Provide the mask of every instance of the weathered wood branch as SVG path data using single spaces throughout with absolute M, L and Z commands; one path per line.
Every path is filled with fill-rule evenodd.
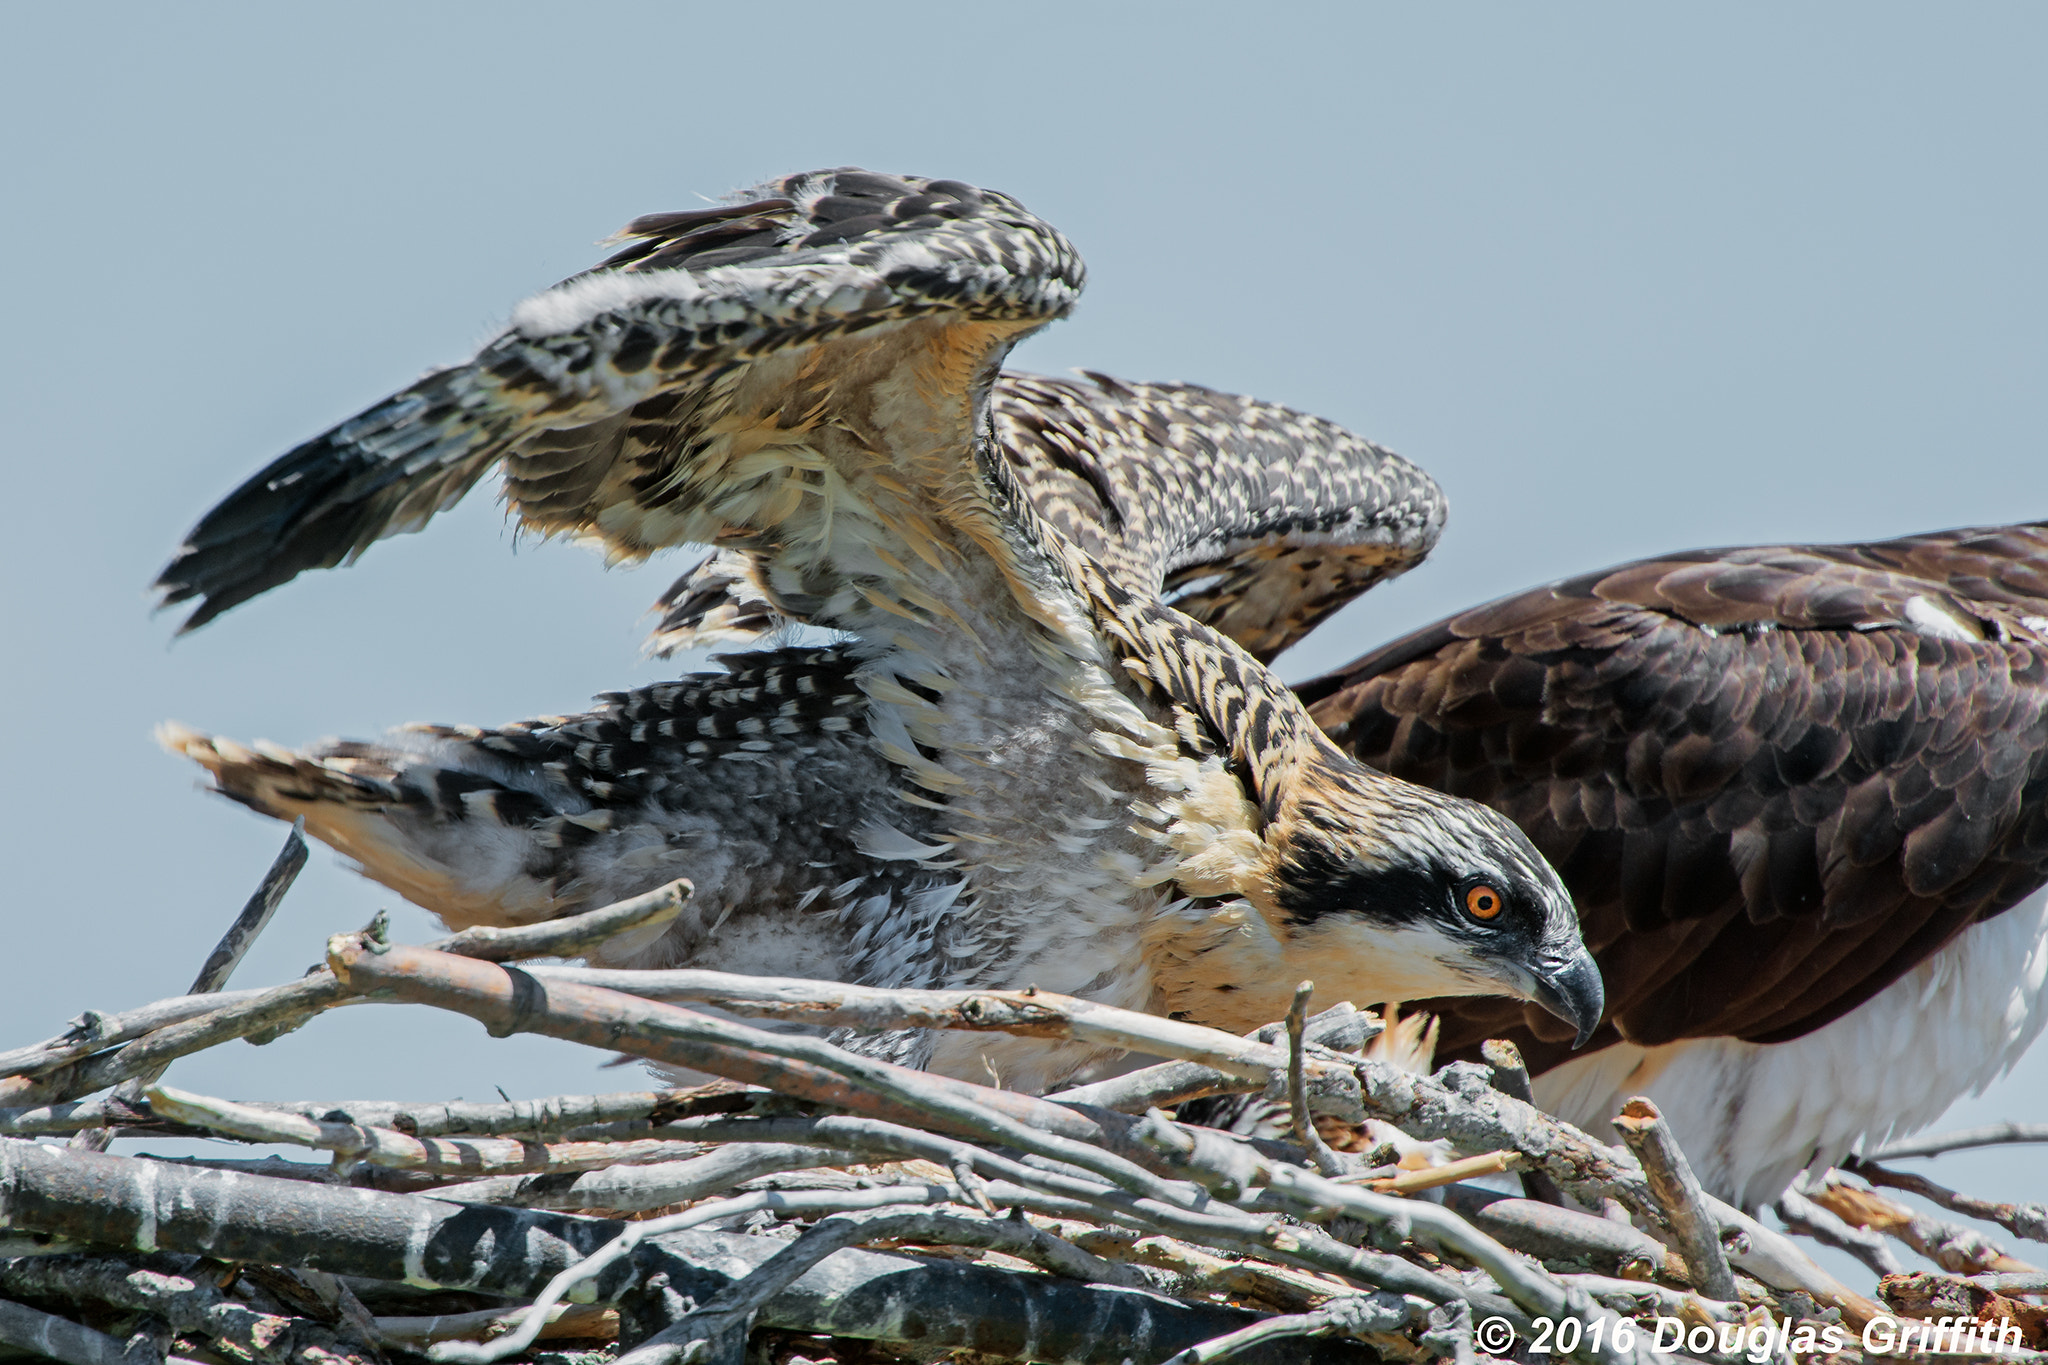
M 1046 1097 L 1059 1102 L 1139 1114 L 1153 1107 L 1170 1107 L 1199 1098 L 1267 1089 L 1269 1084 L 1191 1062 L 1177 1061 L 1156 1064 L 1110 1079 L 1060 1091 Z M 1382 1030 L 1379 1019 L 1344 1003 L 1308 1019 L 1304 1040 L 1313 1048 L 1353 1051 Z M 1333 1062 L 1345 1068 L 1342 1073 L 1328 1073 L 1315 1064 L 1305 1067 L 1311 1112 L 1328 1113 L 1352 1123 L 1358 1121 L 1357 1081 L 1349 1070 L 1354 1059 L 1330 1057 L 1314 1052 L 1316 1062 Z M 1271 1046 L 1262 1035 L 1273 1031 L 1268 1026 L 1245 1037 L 1251 1042 Z
M 1807 1198 L 1853 1227 L 1872 1229 L 1898 1240 L 1953 1274 L 1968 1275 L 1989 1271 L 2022 1272 L 2037 1268 L 2008 1256 L 2003 1248 L 1975 1230 L 1928 1215 L 1873 1191 L 1840 1171 L 1830 1171 L 1821 1181 L 1811 1182 L 1804 1192 Z
M 2037 1144 L 2048 1143 L 2048 1124 L 2031 1124 L 2003 1122 L 1889 1142 L 1864 1159 L 1877 1162 L 1936 1156 L 1955 1151 L 1988 1146 Z
M 371 1355 L 322 1324 L 303 1318 L 264 1313 L 228 1298 L 212 1281 L 192 1274 L 190 1266 L 159 1255 L 137 1264 L 105 1256 L 71 1255 L 27 1258 L 0 1263 L 0 1288 L 13 1295 L 68 1304 L 95 1302 L 137 1312 L 153 1313 L 179 1332 L 207 1337 L 230 1351 L 235 1358 L 264 1365 L 376 1365 Z
M 651 971 L 538 966 L 527 969 L 537 980 L 597 987 L 660 1001 L 709 1003 L 730 1014 L 873 1032 L 913 1028 L 1003 1032 L 1024 1036 L 1069 1039 L 1148 1055 L 1192 1061 L 1261 1086 L 1288 1069 L 1287 1050 L 1210 1028 L 1049 992 L 888 989 L 802 979 L 763 977 L 694 969 Z M 1318 1060 L 1311 1068 L 1320 1079 L 1342 1075 L 1342 1064 Z
M 0 1106 L 48 1106 L 150 1074 L 180 1056 L 238 1038 L 297 1027 L 311 1017 L 361 995 L 323 966 L 301 979 L 218 1010 L 152 1032 L 118 1048 L 34 1078 L 17 1076 L 0 1080 Z M 639 897 L 564 919 L 512 929 L 472 929 L 438 942 L 437 951 L 495 962 L 582 953 L 629 929 L 658 925 L 676 916 L 689 895 L 689 883 L 680 880 Z M 354 937 L 358 945 L 381 941 L 381 931 Z
M 1635 1154 L 1677 1240 L 1693 1284 L 1712 1299 L 1727 1301 L 1737 1298 L 1733 1275 L 1722 1244 L 1719 1225 L 1705 1206 L 1703 1190 L 1686 1159 L 1655 1106 L 1646 1096 L 1628 1099 L 1614 1122 L 1629 1149 Z
M 1945 1210 L 1997 1224 L 2018 1237 L 2037 1242 L 2048 1241 L 2048 1205 L 2033 1202 L 2017 1204 L 1983 1200 L 1963 1195 L 1916 1174 L 1891 1170 L 1877 1163 L 1851 1157 L 1845 1161 L 1842 1168 L 1874 1186 L 1897 1189 L 1919 1196 Z
M 611 1167 L 674 1161 L 701 1154 L 699 1144 L 669 1141 L 534 1143 L 511 1138 L 417 1138 L 391 1128 L 305 1118 L 157 1085 L 145 1093 L 151 1112 L 173 1122 L 250 1141 L 296 1145 L 333 1152 L 338 1162 L 360 1161 L 399 1169 L 470 1178 L 511 1174 L 581 1172 Z
M 0 1139 L 0 1226 L 134 1250 L 179 1252 L 530 1299 L 549 1278 L 621 1234 L 625 1224 L 563 1215 L 450 1204 L 427 1198 L 170 1167 L 104 1154 L 49 1151 L 29 1143 Z M 966 1349 L 1072 1365 L 1119 1365 L 1135 1343 L 1149 1343 L 1153 1360 L 1256 1321 L 1253 1315 L 1217 1306 L 1188 1304 L 1140 1291 L 1080 1285 L 1064 1279 L 890 1253 L 848 1250 L 826 1259 L 761 1310 L 761 1324 L 796 1331 Z M 649 1274 L 666 1274 L 674 1291 L 702 1302 L 786 1246 L 772 1239 L 686 1230 L 645 1248 L 597 1285 L 600 1301 L 611 1301 Z M 1318 1361 L 1361 1361 L 1358 1348 L 1333 1343 Z
M 16 1302 L 0 1299 L 0 1344 L 70 1365 L 156 1365 L 161 1358 L 146 1342 L 124 1342 L 73 1321 Z M 193 1365 L 188 1361 L 176 1361 L 174 1365 Z

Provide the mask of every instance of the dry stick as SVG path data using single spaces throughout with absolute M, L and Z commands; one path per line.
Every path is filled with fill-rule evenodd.
M 324 1326 L 310 1320 L 261 1312 L 228 1298 L 212 1281 L 157 1258 L 139 1265 L 98 1255 L 21 1258 L 0 1266 L 0 1284 L 7 1292 L 70 1304 L 93 1301 L 134 1312 L 153 1313 L 181 1333 L 207 1337 L 227 1348 L 235 1359 L 266 1365 L 371 1365 L 371 1357 Z
M 1830 1210 L 1815 1203 L 1796 1188 L 1787 1188 L 1774 1203 L 1778 1216 L 1791 1230 L 1852 1255 L 1881 1277 L 1905 1273 L 1906 1267 L 1893 1252 L 1890 1244 L 1882 1234 L 1849 1223 Z
M 526 1211 L 453 1205 L 427 1198 L 171 1167 L 120 1156 L 50 1151 L 30 1143 L 0 1140 L 0 1226 L 130 1248 L 146 1246 L 228 1260 L 309 1267 L 336 1273 L 524 1299 L 556 1273 L 626 1231 L 622 1223 Z M 817 1267 L 761 1312 L 763 1327 L 871 1339 L 920 1340 L 933 1350 L 955 1347 L 1074 1365 L 1118 1365 L 1126 1341 L 1151 1341 L 1160 1356 L 1256 1320 L 1243 1311 L 1080 1285 L 1056 1277 L 877 1252 L 844 1251 Z M 665 1239 L 598 1284 L 599 1298 L 615 1298 L 643 1274 L 666 1273 L 675 1292 L 702 1301 L 786 1244 L 758 1237 L 685 1231 Z M 1330 1362 L 1357 1358 L 1348 1351 L 1312 1357 Z
M 242 1101 L 244 1108 L 323 1121 L 338 1113 L 345 1122 L 396 1129 L 413 1137 L 460 1135 L 519 1137 L 542 1142 L 561 1139 L 612 1140 L 611 1135 L 587 1136 L 575 1130 L 634 1120 L 647 1121 L 678 1105 L 691 1103 L 690 1091 L 663 1090 L 548 1097 L 499 1103 L 294 1100 L 290 1101 Z M 0 1109 L 0 1134 L 25 1136 L 68 1132 L 104 1124 L 109 1112 L 103 1101 L 77 1101 L 35 1108 Z M 236 997 L 255 997 L 263 992 L 252 990 L 179 1000 L 236 1002 Z M 169 1023 L 210 1011 L 201 1008 Z
M 1611 1314 L 1555 1281 L 1539 1267 L 1527 1265 L 1501 1245 L 1440 1205 L 1366 1192 L 1286 1165 L 1266 1162 L 1249 1153 L 1179 1127 L 1155 1110 L 1141 1131 L 1141 1139 L 1174 1152 L 1193 1170 L 1213 1172 L 1218 1187 L 1243 1188 L 1262 1176 L 1266 1187 L 1257 1205 L 1276 1206 L 1312 1222 L 1343 1214 L 1378 1226 L 1403 1239 L 1417 1235 L 1481 1267 L 1516 1305 L 1534 1317 L 1577 1317 L 1589 1327 L 1607 1320 L 1608 1331 L 1586 1335 L 1580 1357 L 1615 1365 L 1624 1362 L 1649 1362 L 1648 1353 L 1617 1348 L 1613 1343 Z
M 2018 1204 L 1982 1200 L 1963 1195 L 1915 1174 L 1893 1171 L 1873 1162 L 1852 1157 L 1844 1162 L 1843 1169 L 1877 1186 L 1899 1189 L 1920 1196 L 1948 1211 L 1998 1224 L 2016 1236 L 2036 1242 L 2048 1241 L 2048 1205 L 2033 1202 Z
M 517 1327 L 484 1344 L 453 1341 L 441 1344 L 429 1351 L 430 1359 L 464 1365 L 486 1365 L 519 1354 L 532 1344 L 554 1308 L 567 1301 L 579 1286 L 601 1279 L 614 1266 L 630 1260 L 639 1247 L 653 1239 L 744 1213 L 772 1210 L 791 1216 L 900 1205 L 911 1201 L 920 1192 L 926 1202 L 949 1201 L 959 1196 L 958 1190 L 943 1186 L 925 1186 L 919 1192 L 900 1187 L 871 1190 L 806 1193 L 765 1192 L 710 1202 L 659 1218 L 632 1223 L 614 1240 L 555 1275 L 521 1314 Z M 751 1305 L 749 1313 L 810 1268 L 808 1262 Z M 751 1274 L 719 1291 L 722 1299 L 754 1278 Z M 826 1250 L 838 1250 L 852 1243 L 842 1241 Z M 784 1257 L 780 1251 L 768 1264 Z
M 1070 1039 L 1143 1054 L 1192 1061 L 1262 1085 L 1289 1066 L 1288 1054 L 1277 1047 L 1206 1027 L 1044 991 L 887 989 L 793 978 L 762 977 L 695 969 L 649 971 L 544 966 L 527 969 L 538 980 L 596 987 L 663 1001 L 709 1003 L 730 1014 L 874 1032 L 913 1028 L 1005 1032 L 1022 1036 Z M 1319 1061 L 1313 1066 L 1326 1076 L 1349 1075 L 1340 1065 Z
M 1524 1103 L 1534 1105 L 1533 1085 L 1524 1060 L 1516 1046 L 1508 1039 L 1487 1040 L 1481 1047 L 1481 1058 L 1492 1070 L 1491 1083 L 1495 1089 Z M 1555 1181 L 1541 1170 L 1523 1171 L 1520 1178 L 1525 1194 L 1531 1199 L 1563 1207 L 1565 1200 Z
M 1346 1163 L 1323 1141 L 1310 1116 L 1304 1062 L 1304 1036 L 1308 1002 L 1314 991 L 1313 981 L 1304 980 L 1296 987 L 1286 1020 L 1286 1028 L 1289 1041 L 1287 1074 L 1291 1124 L 1295 1140 L 1306 1148 L 1317 1169 L 1326 1176 L 1341 1175 L 1347 1168 Z
M 1650 1365 L 1654 1358 L 1647 1348 L 1624 1350 L 1613 1345 L 1614 1315 L 1582 1292 L 1560 1284 L 1539 1267 L 1530 1265 L 1441 1206 L 1363 1191 L 1280 1165 L 1271 1169 L 1268 1193 L 1312 1214 L 1341 1213 L 1431 1241 L 1482 1268 L 1515 1303 L 1534 1316 L 1556 1318 L 1577 1317 L 1589 1328 L 1606 1323 L 1600 1348 L 1593 1346 L 1591 1333 L 1576 1354 L 1582 1359 L 1613 1365 Z
M 687 1160 L 593 1171 L 568 1177 L 554 1175 L 497 1177 L 436 1188 L 432 1197 L 463 1202 L 569 1210 L 592 1209 L 632 1212 L 698 1200 L 767 1174 L 854 1164 L 867 1159 L 860 1152 L 776 1143 L 727 1145 Z
M 192 996 L 220 991 L 271 918 L 308 859 L 308 849 L 303 837 L 304 817 L 296 818 L 283 846 L 257 888 L 203 964 L 187 993 Z M 161 1077 L 169 1063 L 168 1059 L 152 1068 L 133 1074 L 111 1096 L 115 1104 L 133 1106 L 148 1085 Z M 79 1131 L 71 1140 L 71 1146 L 103 1152 L 114 1138 L 111 1127 Z
M 74 1019 L 65 1033 L 35 1045 L 0 1053 L 0 1077 L 39 1074 L 167 1026 L 194 1018 L 259 995 L 260 988 L 173 997 L 113 1015 L 89 1010 Z
M 502 1309 L 486 1309 L 471 1313 L 421 1316 L 383 1316 L 372 1319 L 379 1336 L 386 1343 L 422 1354 L 425 1348 L 439 1341 L 489 1339 L 516 1326 L 517 1316 Z M 556 1308 L 540 1331 L 536 1340 L 615 1340 L 619 1330 L 619 1315 L 617 1309 L 592 1305 L 569 1304 Z
M 1636 1155 L 1673 1230 L 1694 1285 L 1713 1299 L 1728 1301 L 1738 1297 L 1731 1268 L 1722 1245 L 1718 1223 L 1706 1209 L 1701 1188 L 1684 1155 L 1652 1101 L 1639 1095 L 1626 1101 L 1614 1122 L 1629 1149 Z
M 1405 1170 L 1391 1176 L 1362 1175 L 1337 1177 L 1342 1183 L 1364 1183 L 1377 1193 L 1408 1195 L 1476 1178 L 1515 1170 L 1522 1160 L 1519 1154 L 1503 1150 L 1448 1162 L 1444 1165 L 1414 1170 Z
M 1544 1260 L 1574 1260 L 1610 1266 L 1618 1273 L 1660 1274 L 1683 1281 L 1688 1280 L 1684 1261 L 1653 1237 L 1631 1226 L 1577 1210 L 1471 1189 L 1447 1190 L 1443 1204 L 1504 1244 Z
M 1225 1210 L 1196 1212 L 1210 1202 L 1197 1187 L 1162 1179 L 1119 1150 L 1142 1154 L 1137 1127 L 1119 1115 L 1087 1115 L 1032 1097 L 996 1090 L 848 1054 L 818 1039 L 776 1034 L 672 1006 L 569 983 L 517 985 L 514 973 L 426 950 L 396 947 L 375 955 L 355 937 L 338 936 L 330 942 L 330 961 L 339 973 L 394 996 L 470 1014 L 495 1034 L 530 1031 L 688 1065 L 695 1069 L 765 1083 L 784 1093 L 912 1127 L 934 1127 L 1009 1146 L 1095 1175 L 1174 1216 L 1254 1244 L 1276 1236 L 1276 1229 Z M 1442 1300 L 1463 1291 L 1390 1256 L 1367 1261 L 1373 1282 Z M 1328 1238 L 1318 1249 L 1345 1273 L 1357 1273 L 1358 1257 Z
M 680 1360 L 706 1358 L 692 1354 L 694 1343 L 702 1341 L 716 1353 L 716 1344 L 736 1341 L 742 1346 L 754 1313 L 800 1276 L 835 1251 L 858 1243 L 880 1241 L 919 1241 L 1017 1251 L 1040 1251 L 1045 1244 L 1029 1225 L 1001 1219 L 887 1206 L 864 1213 L 838 1213 L 820 1220 L 776 1256 L 692 1312 L 619 1357 L 617 1365 L 669 1365 Z M 1125 1272 L 1052 1237 L 1046 1240 L 1069 1253 L 1059 1260 L 1065 1271 L 1085 1278 L 1122 1276 Z M 1405 1306 L 1399 1296 L 1387 1296 L 1394 1304 Z
M 1409 1325 L 1413 1314 L 1408 1305 L 1392 1295 L 1353 1295 L 1333 1300 L 1313 1313 L 1279 1316 L 1179 1352 L 1162 1365 L 1206 1365 L 1239 1358 L 1262 1344 L 1289 1338 L 1398 1331 Z
M 790 1095 L 912 1125 L 962 1126 L 969 1132 L 1086 1169 L 1168 1206 L 1186 1206 L 1186 1197 L 1116 1152 L 1133 1150 L 1132 1130 L 1040 1100 L 850 1056 L 818 1040 L 776 1035 L 681 1009 L 568 983 L 516 987 L 510 974 L 421 949 L 395 947 L 373 955 L 357 940 L 337 938 L 330 960 L 365 986 L 476 1016 L 493 1032 L 534 1031 L 765 1083 Z M 1634 1161 L 1489 1090 L 1483 1067 L 1472 1067 L 1481 1104 L 1435 1080 L 1359 1065 L 1375 1104 L 1462 1133 L 1500 1131 L 1523 1110 L 1517 1148 L 1580 1161 L 1597 1175 L 1597 1186 L 1640 1192 L 1648 1209 L 1657 1208 Z M 1883 1311 L 1822 1271 L 1787 1241 L 1717 1201 L 1715 1215 L 1750 1233 L 1762 1276 L 1778 1287 L 1801 1289 L 1858 1317 Z M 1456 1085 L 1458 1067 L 1445 1070 Z
M 670 1161 L 698 1154 L 698 1144 L 656 1140 L 619 1143 L 596 1142 L 540 1144 L 505 1138 L 416 1138 L 390 1128 L 307 1119 L 157 1085 L 145 1093 L 153 1113 L 177 1123 L 256 1142 L 297 1145 L 334 1152 L 339 1163 L 362 1161 L 385 1167 L 460 1176 L 589 1171 L 616 1165 Z
M 1809 1186 L 1804 1195 L 1853 1227 L 1868 1228 L 1895 1238 L 1951 1273 L 1967 1276 L 1988 1271 L 2023 1272 L 2037 1268 L 2007 1255 L 2003 1248 L 1976 1230 L 1928 1215 L 1862 1186 L 1839 1171 L 1830 1171 L 1822 1182 Z
M 1105 1080 L 1057 1092 L 1046 1097 L 1066 1104 L 1083 1104 L 1125 1112 L 1141 1113 L 1153 1107 L 1171 1107 L 1190 1100 L 1265 1088 L 1258 1082 L 1193 1062 L 1180 1061 L 1157 1064 Z M 1346 1003 L 1308 1019 L 1305 1037 L 1310 1046 L 1352 1051 L 1382 1030 L 1378 1020 Z M 1318 1066 L 1309 1069 L 1310 1105 L 1356 1123 L 1356 1080 L 1347 1075 L 1343 1082 L 1335 1085 L 1325 1082 Z M 1263 1042 L 1261 1035 L 1270 1031 L 1269 1026 L 1246 1036 L 1250 1041 Z M 1318 1058 L 1351 1067 L 1353 1058 Z M 1341 1095 L 1341 1105 L 1332 1101 Z
M 51 1105 L 157 1071 L 178 1057 L 237 1038 L 297 1027 L 310 1017 L 362 995 L 322 966 L 298 981 L 263 992 L 243 1002 L 153 1032 L 110 1053 L 101 1054 L 33 1080 L 17 1077 L 0 1080 L 0 1103 L 40 1106 Z M 690 883 L 681 879 L 644 895 L 575 916 L 512 929 L 471 929 L 438 942 L 435 949 L 452 954 L 492 961 L 580 954 L 629 929 L 655 926 L 675 917 L 690 894 Z M 381 939 L 381 929 L 373 929 L 372 937 Z
M 1651 1227 L 1664 1225 L 1665 1217 L 1635 1159 L 1624 1149 L 1598 1143 L 1582 1131 L 1491 1088 L 1491 1068 L 1475 1063 L 1451 1063 L 1432 1077 L 1420 1077 L 1370 1058 L 1356 1062 L 1368 1113 L 1425 1140 L 1447 1140 L 1467 1155 L 1503 1148 L 1519 1151 L 1576 1200 L 1593 1206 L 1610 1197 Z M 1882 1305 L 1852 1290 L 1820 1267 L 1790 1239 L 1710 1195 L 1702 1202 L 1725 1234 L 1740 1233 L 1750 1248 L 1733 1258 L 1741 1268 L 1778 1290 L 1805 1292 L 1822 1305 L 1837 1307 L 1857 1327 L 1887 1313 Z
M 1891 1142 L 1866 1156 L 1865 1160 L 1879 1162 L 1920 1157 L 1932 1157 L 1959 1150 L 1989 1146 L 2048 1143 L 2048 1124 L 2029 1124 L 2003 1122 Z
M 153 1365 L 157 1354 L 143 1342 L 124 1343 L 108 1335 L 66 1319 L 12 1301 L 0 1300 L 0 1343 L 69 1365 Z
M 544 987 L 531 976 L 424 949 L 395 946 L 376 954 L 356 937 L 338 936 L 330 942 L 329 962 L 339 977 L 402 998 L 464 1013 L 480 1020 L 493 1035 L 531 1031 L 665 1060 L 737 1079 L 754 1080 L 796 1097 L 984 1138 L 1087 1171 L 1135 1193 L 1170 1204 L 1201 1202 L 1192 1187 L 1162 1179 L 1133 1160 L 1093 1144 L 1110 1135 L 1100 1123 L 1043 1100 L 957 1081 L 848 1053 L 820 1039 L 780 1034 L 608 990 L 560 983 Z

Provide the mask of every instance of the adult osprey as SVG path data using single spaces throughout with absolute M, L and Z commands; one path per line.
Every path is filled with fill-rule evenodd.
M 508 499 L 527 526 L 595 539 L 616 559 L 692 541 L 742 554 L 776 609 L 853 636 L 844 648 L 745 655 L 729 671 L 610 698 L 592 714 L 494 730 L 435 729 L 293 755 L 171 734 L 233 797 L 306 825 L 373 875 L 453 922 L 534 920 L 688 875 L 698 887 L 690 920 L 612 959 L 616 965 L 701 965 L 905 985 L 1032 984 L 1240 1029 L 1278 1016 L 1303 976 L 1341 999 L 1506 991 L 1592 1028 L 1601 996 L 1565 890 L 1515 826 L 1488 808 L 1384 777 L 1333 748 L 1288 690 L 1224 634 L 1159 603 L 1163 580 L 1189 560 L 1321 540 L 1365 582 L 1421 555 L 1442 518 L 1434 486 L 1399 459 L 1318 424 L 1285 450 L 1255 431 L 1097 558 L 1034 508 L 996 444 L 989 394 L 1009 347 L 1073 306 L 1083 270 L 1070 244 L 1008 197 L 961 184 L 839 170 L 776 180 L 715 209 L 639 219 L 619 255 L 516 308 L 511 326 L 468 363 L 437 372 L 281 457 L 202 518 L 159 581 L 166 603 L 197 599 L 188 629 L 304 570 L 347 562 L 382 536 L 417 528 L 502 463 Z M 890 1039 L 896 1056 L 949 1071 L 1049 1087 L 1092 1059 L 1072 1046 L 956 1035 Z M 1104 430 L 1151 440 L 1104 396 Z
M 1522 592 L 1422 629 L 1297 689 L 1322 727 L 1353 756 L 1397 776 L 1485 802 L 1513 818 L 1566 879 L 1605 977 L 1609 1009 L 1587 1049 L 1574 1057 L 1571 1034 L 1502 1002 L 1437 1000 L 1445 1053 L 1468 1057 L 1487 1038 L 1513 1038 L 1531 1065 L 1543 1107 L 1598 1133 L 1630 1094 L 1653 1095 L 1707 1185 L 1749 1206 L 1775 1198 L 1802 1166 L 1931 1122 L 1955 1099 L 2004 1073 L 2042 1029 L 2048 956 L 2048 662 L 2048 523 L 1942 532 L 1871 544 L 1714 550 L 1664 556 Z

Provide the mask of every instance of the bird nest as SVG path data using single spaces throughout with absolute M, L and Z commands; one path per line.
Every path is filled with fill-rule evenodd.
M 1562 1355 L 1597 1362 L 1847 1356 L 1949 1323 L 1933 1347 L 1966 1353 L 2003 1326 L 2008 1356 L 2048 1344 L 2047 1279 L 1977 1234 L 1901 1205 L 1881 1190 L 1899 1188 L 2036 1241 L 2048 1234 L 2040 1208 L 1977 1202 L 1867 1161 L 1807 1179 L 1778 1206 L 1791 1229 L 1851 1250 L 1884 1275 L 1873 1298 L 1835 1279 L 1790 1236 L 1702 1192 L 1653 1106 L 1631 1102 L 1613 1146 L 1539 1112 L 1511 1047 L 1423 1076 L 1362 1048 L 1380 1021 L 1347 1005 L 1309 1017 L 1305 987 L 1288 1019 L 1244 1037 L 1038 991 L 900 991 L 693 971 L 622 973 L 518 962 L 581 956 L 618 933 L 655 931 L 686 902 L 687 883 L 541 926 L 468 931 L 423 947 L 391 943 L 381 923 L 330 939 L 325 967 L 269 990 L 220 989 L 305 859 L 297 833 L 188 996 L 77 1020 L 63 1035 L 0 1057 L 0 1345 L 77 1365 L 148 1365 L 165 1360 L 301 1365 L 443 1362 L 1103 1362 L 1454 1360 Z M 233 1040 L 271 1038 L 334 1006 L 367 999 L 465 1013 L 498 1035 L 533 1032 L 729 1079 L 709 1086 L 488 1104 L 250 1103 L 192 1094 L 160 1082 L 174 1059 Z M 850 1030 L 956 1029 L 1076 1040 L 1168 1060 L 1044 1099 L 917 1071 L 740 1018 Z M 329 1160 L 166 1159 L 105 1153 L 115 1135 L 290 1144 Z M 1282 1117 L 1263 1139 L 1188 1122 L 1193 1101 L 1258 1096 Z M 1940 1273 L 1903 1274 L 1897 1245 L 1930 1257 Z

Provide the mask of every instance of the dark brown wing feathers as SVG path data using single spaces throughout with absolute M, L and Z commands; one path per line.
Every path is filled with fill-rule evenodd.
M 1300 689 L 1317 719 L 1356 758 L 1402 777 L 1490 803 L 1518 821 L 1570 885 L 1609 986 L 1610 1015 L 1600 1039 L 1654 1043 L 1719 1034 L 1766 1042 L 1802 1035 L 1867 1000 L 1974 922 L 2008 909 L 2048 879 L 2048 524 L 1936 533 L 1872 545 L 1708 551 L 1659 558 L 1525 592 L 1428 627 Z M 1501 1000 L 1440 1001 L 1446 1050 L 1461 1055 L 1489 1036 L 1513 1036 L 1541 1067 L 1569 1056 L 1569 1041 L 1548 1017 Z

